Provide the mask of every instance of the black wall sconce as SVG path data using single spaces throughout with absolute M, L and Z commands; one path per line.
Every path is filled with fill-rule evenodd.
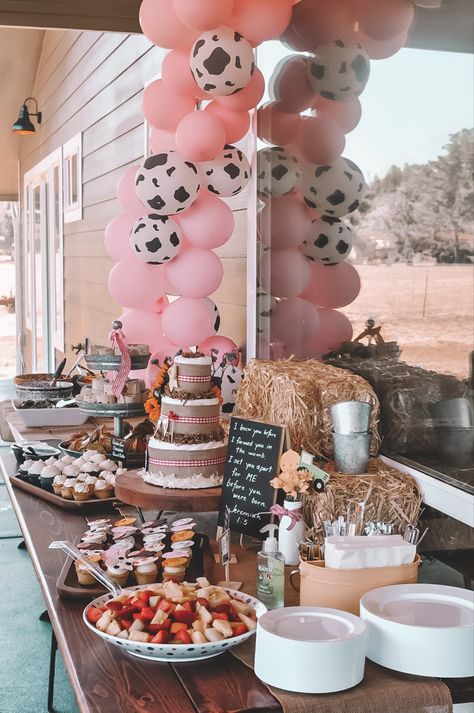
M 33 134 L 35 133 L 35 127 L 30 119 L 31 116 L 36 116 L 38 125 L 40 125 L 42 121 L 42 112 L 38 111 L 38 103 L 36 99 L 32 97 L 28 97 L 24 101 L 19 111 L 18 117 L 11 130 L 14 133 L 22 135 Z M 32 112 L 28 111 L 27 102 L 34 101 L 35 102 L 36 108 L 36 112 Z

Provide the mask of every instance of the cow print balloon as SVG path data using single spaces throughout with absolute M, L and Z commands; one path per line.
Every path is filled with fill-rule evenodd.
M 180 229 L 177 223 L 169 217 L 156 214 L 148 214 L 136 221 L 132 229 L 130 236 L 130 242 L 131 248 L 135 256 L 142 261 L 151 264 L 162 264 L 170 261 L 177 255 L 181 247 L 181 234 Z
M 350 213 L 357 209 L 364 196 L 366 189 L 364 177 L 358 166 L 347 158 L 341 157 L 331 164 L 318 166 L 309 163 L 304 167 L 302 184 L 304 200 L 308 207 L 315 210 L 319 213 L 337 217 L 341 217 Z
M 194 79 L 201 89 L 213 96 L 223 96 L 235 94 L 240 91 L 249 83 L 255 68 L 253 49 L 250 44 L 243 36 L 226 26 L 222 26 L 201 34 L 195 42 L 191 50 L 190 59 L 190 66 Z
M 296 186 L 300 179 L 300 165 L 298 159 L 282 147 L 278 146 L 259 150 L 257 156 L 257 192 L 262 198 L 269 197 L 280 197 L 292 191 Z
M 212 313 L 214 321 L 214 331 L 217 333 L 220 327 L 221 321 L 220 313 L 216 304 L 209 298 L 203 298 L 207 305 Z
M 307 65 L 310 81 L 314 90 L 324 98 L 339 101 L 348 101 L 360 95 L 364 89 L 370 74 L 370 60 L 365 50 L 359 42 L 349 42 L 340 40 L 334 42 L 318 46 L 314 57 L 310 57 Z
M 326 265 L 334 265 L 339 263 L 347 258 L 353 246 L 354 238 L 354 234 L 351 228 L 345 223 L 338 218 L 329 216 L 322 216 L 321 218 L 312 222 L 311 235 L 303 244 L 302 249 L 304 253 L 310 260 L 320 262 Z
M 195 164 L 186 160 L 176 151 L 168 151 L 155 154 L 146 159 L 137 172 L 135 182 L 137 195 L 144 206 L 159 215 L 172 215 L 183 211 L 190 207 L 194 201 L 200 188 L 200 178 L 198 170 Z
M 203 185 L 211 192 L 219 196 L 229 197 L 238 194 L 248 183 L 250 176 L 250 167 L 247 159 L 241 150 L 232 145 L 226 145 L 214 161 L 200 163 Z

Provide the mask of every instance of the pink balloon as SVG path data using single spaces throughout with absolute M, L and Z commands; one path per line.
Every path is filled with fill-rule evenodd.
M 149 147 L 153 153 L 159 153 L 165 151 L 176 150 L 175 133 L 170 131 L 165 131 L 151 126 L 149 137 Z
M 406 31 L 391 39 L 380 41 L 367 36 L 360 32 L 355 35 L 355 38 L 362 44 L 368 55 L 372 59 L 379 60 L 389 58 L 395 54 L 406 45 L 408 34 Z M 339 102 L 331 102 L 335 104 Z
M 231 13 L 234 5 L 234 0 L 174 0 L 174 7 L 176 14 L 181 21 L 190 27 L 202 31 L 211 30 L 220 26 L 232 24 L 230 20 Z
M 310 51 L 315 49 L 316 45 L 327 43 L 339 38 L 350 36 L 354 23 L 351 11 L 344 2 L 335 2 L 335 0 L 302 0 L 293 10 L 292 21 L 290 26 L 293 30 L 296 38 L 300 37 L 304 47 L 297 49 Z
M 313 263 L 311 266 L 311 275 L 310 280 L 302 296 L 310 301 L 317 306 L 327 308 L 343 307 L 353 302 L 357 297 L 360 291 L 361 285 L 360 277 L 354 266 L 345 261 L 331 267 L 320 263 Z
M 234 216 L 232 211 L 226 203 L 213 194 L 201 189 L 196 200 L 188 210 L 179 215 L 173 217 L 178 223 L 186 240 L 197 248 L 210 249 L 219 247 L 227 242 L 232 235 L 234 228 Z
M 299 297 L 292 297 L 286 300 L 281 300 L 273 311 L 271 323 L 272 335 L 287 346 L 291 348 L 298 344 L 302 344 L 308 340 L 318 328 L 319 322 L 318 312 L 314 306 L 308 301 Z
M 157 313 L 163 309 L 163 301 L 159 299 L 164 296 L 163 270 L 156 266 L 147 265 L 134 260 L 122 260 L 114 265 L 109 274 L 107 284 L 108 290 L 112 298 L 123 307 L 149 310 Z
M 314 117 L 304 117 L 300 126 L 299 139 L 299 144 L 301 153 L 304 159 L 310 163 L 318 165 L 324 165 L 331 164 L 342 155 L 345 145 L 345 136 L 341 126 L 332 119 L 321 116 Z
M 337 123 L 346 134 L 354 130 L 359 123 L 361 118 L 362 110 L 360 100 L 356 98 L 347 102 L 342 102 L 330 100 L 317 96 L 312 108 L 316 110 L 316 116 L 329 119 Z
M 213 293 L 220 286 L 223 276 L 223 269 L 221 261 L 215 253 L 210 250 L 205 250 L 191 246 L 183 246 L 178 255 L 171 261 L 165 265 L 165 272 L 166 278 L 170 284 L 181 296 L 199 298 L 205 297 Z
M 206 300 L 187 297 L 181 297 L 169 305 L 164 312 L 163 317 L 163 329 L 166 337 L 173 342 L 187 347 L 194 346 L 205 341 L 209 337 L 215 333 L 214 326 L 215 318 L 208 306 Z
M 152 82 L 144 88 L 142 103 L 144 116 L 151 126 L 168 131 L 175 131 L 178 124 L 186 115 L 194 110 L 195 104 L 195 99 L 193 95 L 181 95 L 170 91 L 161 79 Z
M 230 339 L 224 336 L 216 335 L 208 338 L 198 346 L 200 352 L 210 356 L 216 357 L 216 364 L 219 365 L 222 361 L 225 354 L 233 354 L 232 357 L 227 356 L 227 363 L 237 367 L 240 359 L 239 350 L 236 344 Z
M 301 294 L 305 289 L 309 281 L 311 273 L 308 261 L 300 250 L 293 248 L 292 249 L 276 250 L 268 250 L 262 254 L 260 266 L 260 285 L 264 291 L 276 297 L 293 297 Z
M 313 103 L 316 95 L 309 81 L 306 65 L 307 63 L 306 58 L 298 55 L 293 55 L 283 59 L 277 64 L 270 80 L 270 96 L 276 100 L 280 111 L 297 114 L 309 108 Z
M 160 371 L 166 357 L 173 359 L 179 350 L 180 347 L 172 343 L 163 336 L 162 341 L 157 351 L 152 354 L 145 373 L 145 384 L 148 389 L 152 388 Z
M 179 20 L 175 12 L 172 0 L 143 0 L 140 7 L 139 16 L 140 25 L 143 33 L 151 42 L 161 47 L 171 49 L 191 46 L 196 38 L 201 33 L 188 27 Z
M 257 131 L 259 138 L 273 144 L 283 146 L 287 145 L 296 138 L 301 122 L 301 118 L 299 114 L 283 112 L 276 103 L 270 103 L 258 109 L 257 116 Z
M 132 258 L 138 262 L 134 257 L 130 248 L 129 239 L 130 233 L 137 218 L 136 215 L 125 213 L 117 216 L 111 220 L 105 228 L 104 243 L 106 251 L 115 261 L 119 261 Z M 143 205 L 141 212 L 143 215 Z
M 226 108 L 214 100 L 209 103 L 205 111 L 213 116 L 221 122 L 225 131 L 225 144 L 233 144 L 242 139 L 247 133 L 250 127 L 250 116 L 248 111 L 234 111 Z
M 292 5 L 292 0 L 237 0 L 235 5 L 230 24 L 250 41 L 260 43 L 266 40 L 275 39 L 286 29 L 291 19 Z
M 310 214 L 302 200 L 294 194 L 288 194 L 278 198 L 273 198 L 268 201 L 258 216 L 258 226 L 260 239 L 267 245 L 274 249 L 298 248 L 310 234 L 312 222 Z
M 314 335 L 305 345 L 304 351 L 307 358 L 318 357 L 339 349 L 343 343 L 352 339 L 353 329 L 350 321 L 344 314 L 336 310 L 330 309 L 318 309 L 319 323 L 319 327 Z
M 136 195 L 135 188 L 135 181 L 136 173 L 139 167 L 139 164 L 134 164 L 126 169 L 126 170 L 122 175 L 117 185 L 117 196 L 120 206 L 125 213 L 136 215 L 137 218 L 143 215 L 143 206 Z
M 118 318 L 122 323 L 122 330 L 126 337 L 127 343 L 137 343 L 148 344 L 151 353 L 158 351 L 162 343 L 165 341 L 163 335 L 162 318 L 156 314 L 144 310 L 134 309 L 126 309 Z
M 233 95 L 216 97 L 216 101 L 223 106 L 233 111 L 247 111 L 256 107 L 263 97 L 265 90 L 265 81 L 262 73 L 256 66 L 254 72 L 250 81 L 241 91 Z
M 163 60 L 162 67 L 162 78 L 165 86 L 171 92 L 186 96 L 192 96 L 198 98 L 205 98 L 208 96 L 196 83 L 190 71 L 189 60 L 189 48 L 183 49 L 176 49 L 166 54 Z
M 176 132 L 176 143 L 177 149 L 185 159 L 194 162 L 213 161 L 223 148 L 226 142 L 226 133 L 222 122 L 217 118 L 207 111 L 193 111 L 185 116 L 179 123 Z
M 286 356 L 285 351 L 284 345 L 279 341 L 275 341 L 270 344 L 270 360 L 278 360 L 282 359 Z
M 351 0 L 352 9 L 356 18 L 359 23 L 360 31 L 366 35 L 380 41 L 390 40 L 408 31 L 414 19 L 414 3 L 410 0 L 384 0 L 382 4 L 379 0 Z
M 307 51 L 310 47 L 312 43 L 308 42 L 308 40 L 300 36 L 298 32 L 296 32 L 293 22 L 291 22 L 287 28 L 284 33 L 281 33 L 280 40 L 287 48 L 301 52 Z

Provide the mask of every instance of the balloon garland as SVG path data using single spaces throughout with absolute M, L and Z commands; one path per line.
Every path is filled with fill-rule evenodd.
M 353 230 L 343 219 L 358 208 L 364 197 L 366 186 L 361 169 L 344 155 L 345 135 L 356 127 L 361 117 L 360 97 L 370 76 L 370 61 L 390 57 L 404 46 L 414 15 L 412 0 L 302 0 L 294 4 L 290 21 L 279 38 L 296 53 L 279 61 L 270 81 L 271 101 L 258 109 L 257 131 L 259 139 L 274 146 L 262 148 L 257 156 L 258 172 L 257 191 L 262 204 L 258 217 L 259 261 L 257 312 L 259 356 L 278 358 L 294 353 L 297 358 L 318 357 L 337 348 L 352 337 L 352 327 L 346 316 L 337 310 L 355 300 L 360 290 L 360 279 L 356 269 L 347 260 L 355 239 Z
M 273 145 L 258 152 L 258 194 L 264 205 L 258 220 L 260 263 L 258 298 L 260 344 L 268 331 L 273 357 L 293 351 L 304 357 L 323 353 L 350 336 L 350 322 L 333 308 L 346 305 L 356 296 L 361 283 L 354 268 L 345 262 L 355 238 L 350 227 L 341 219 L 357 208 L 365 192 L 365 181 L 359 168 L 343 155 L 346 134 L 357 126 L 361 112 L 359 98 L 369 77 L 371 59 L 388 56 L 402 47 L 414 15 L 411 0 L 156 0 L 143 0 L 140 10 L 140 27 L 151 42 L 169 51 L 163 61 L 161 78 L 148 85 L 143 92 L 143 113 L 150 126 L 150 155 L 139 165 L 129 167 L 118 182 L 117 197 L 123 212 L 111 221 L 105 231 L 105 249 L 116 262 L 108 278 L 109 293 L 123 308 L 123 330 L 130 341 L 148 342 L 159 361 L 181 349 L 199 345 L 209 354 L 225 347 L 229 352 L 238 348 L 225 337 L 215 337 L 221 321 L 216 306 L 208 297 L 221 285 L 224 268 L 213 250 L 229 241 L 235 226 L 232 211 L 223 200 L 244 190 L 250 178 L 250 165 L 238 144 L 250 127 L 250 111 L 256 108 L 264 95 L 265 79 L 255 63 L 254 48 L 261 42 L 279 37 L 296 52 L 311 52 L 310 56 L 295 54 L 278 65 L 270 84 L 274 101 L 258 110 L 258 137 Z M 300 114 L 311 108 L 311 117 Z M 167 295 L 178 296 L 170 304 Z

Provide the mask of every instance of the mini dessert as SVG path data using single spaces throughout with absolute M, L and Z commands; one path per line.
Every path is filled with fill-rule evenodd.
M 98 479 L 96 476 L 88 474 L 87 475 L 83 474 L 85 477 L 84 482 L 90 486 L 94 486 L 96 483 Z
M 98 475 L 100 471 L 99 467 L 97 463 L 93 463 L 89 461 L 86 461 L 81 467 L 81 472 L 90 475 L 96 476 Z
M 74 457 L 67 455 L 65 455 L 62 457 L 57 461 L 59 465 L 63 468 L 68 465 L 72 465 L 76 459 Z
M 131 558 L 134 565 L 134 572 L 138 585 L 145 585 L 156 581 L 158 573 L 158 568 L 156 563 L 158 558 L 156 556 L 148 557 L 142 557 L 138 556 Z
M 101 479 L 97 479 L 94 485 L 94 495 L 99 499 L 104 499 L 108 498 L 113 497 L 114 493 L 114 488 L 111 484 L 106 482 L 105 480 L 100 478 Z
M 45 466 L 45 462 L 41 460 L 38 460 L 33 462 L 29 468 L 27 473 L 26 478 L 30 483 L 35 485 L 39 485 L 39 477 L 42 471 Z
M 99 452 L 96 450 L 90 449 L 92 450 L 87 450 L 83 453 L 82 457 L 85 462 L 91 461 L 93 457 L 99 455 Z
M 39 483 L 42 488 L 49 492 L 53 492 L 53 481 L 55 477 L 61 473 L 60 469 L 53 465 L 46 465 L 42 470 L 39 479 Z
M 63 470 L 63 474 L 68 478 L 77 478 L 77 477 L 80 473 L 80 472 L 79 468 L 74 465 L 67 465 Z
M 194 531 L 190 530 L 181 530 L 183 531 L 174 532 L 171 537 L 171 541 L 174 542 L 181 542 L 189 540 L 192 540 L 194 536 Z
M 74 562 L 77 577 L 79 584 L 83 586 L 88 586 L 96 584 L 97 580 L 89 571 L 80 560 Z M 94 563 L 98 563 L 101 557 L 100 553 L 98 553 L 91 551 L 86 555 L 87 559 Z
M 29 468 L 33 465 L 35 461 L 32 459 L 27 459 L 19 466 L 19 470 L 21 474 L 26 475 L 28 472 Z
M 104 457 L 102 453 L 97 453 L 90 458 L 89 461 L 96 464 L 100 464 L 104 459 Z
M 61 496 L 66 499 L 71 500 L 73 499 L 74 486 L 78 483 L 76 478 L 67 478 L 63 483 L 61 491 Z
M 90 492 L 91 486 L 84 482 L 76 482 L 73 488 L 73 499 L 77 501 L 85 501 L 90 499 Z
M 180 583 L 184 581 L 185 573 L 185 567 L 181 565 L 181 566 L 172 565 L 168 564 L 163 564 L 163 582 L 171 582 Z
M 118 467 L 116 463 L 113 461 L 109 459 L 103 460 L 103 458 L 100 462 L 100 471 L 105 471 L 113 473 L 117 471 Z
M 124 557 L 119 557 L 111 559 L 107 562 L 106 571 L 108 575 L 111 579 L 122 587 L 126 586 L 130 573 L 133 569 L 133 563 Z
M 55 476 L 55 477 L 52 484 L 54 494 L 61 496 L 61 493 L 63 485 L 66 479 L 66 476 L 62 473 L 60 474 Z

